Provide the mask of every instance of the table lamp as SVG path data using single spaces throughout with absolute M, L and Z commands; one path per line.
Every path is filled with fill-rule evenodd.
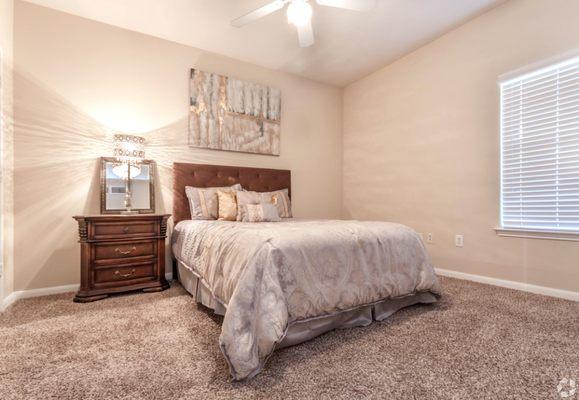
M 113 171 L 116 175 L 125 180 L 125 210 L 120 214 L 135 214 L 139 212 L 132 210 L 131 189 L 131 177 L 137 177 L 140 173 L 140 162 L 144 160 L 145 154 L 144 148 L 145 140 L 143 137 L 125 134 L 114 134 L 114 157 L 117 163 L 113 168 Z

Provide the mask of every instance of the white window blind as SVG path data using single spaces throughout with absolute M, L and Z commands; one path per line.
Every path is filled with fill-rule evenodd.
M 503 228 L 536 230 L 579 231 L 579 57 L 500 83 L 501 107 L 501 223 Z

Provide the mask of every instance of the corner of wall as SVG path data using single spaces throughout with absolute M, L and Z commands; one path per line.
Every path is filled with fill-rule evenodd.
M 0 151 L 1 166 L 0 187 L 0 212 L 1 216 L 0 225 L 0 258 L 2 265 L 2 274 L 0 280 L 0 312 L 7 304 L 14 289 L 13 234 L 13 200 L 14 196 L 13 183 L 14 179 L 13 160 L 13 73 L 13 32 L 14 0 L 0 0 L 0 47 L 2 54 L 1 64 L 0 111 L 1 118 Z

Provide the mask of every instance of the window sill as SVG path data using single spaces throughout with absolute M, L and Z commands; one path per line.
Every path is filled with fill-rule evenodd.
M 494 228 L 495 232 L 500 236 L 507 237 L 512 237 L 534 239 L 552 240 L 573 241 L 579 241 L 579 232 L 567 232 L 548 230 L 519 229 L 515 228 Z

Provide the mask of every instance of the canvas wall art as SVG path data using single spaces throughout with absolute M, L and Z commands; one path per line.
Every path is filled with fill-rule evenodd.
M 271 155 L 280 155 L 280 137 L 281 91 L 275 88 L 203 71 L 192 69 L 190 77 L 190 99 L 189 146 L 221 150 Z

